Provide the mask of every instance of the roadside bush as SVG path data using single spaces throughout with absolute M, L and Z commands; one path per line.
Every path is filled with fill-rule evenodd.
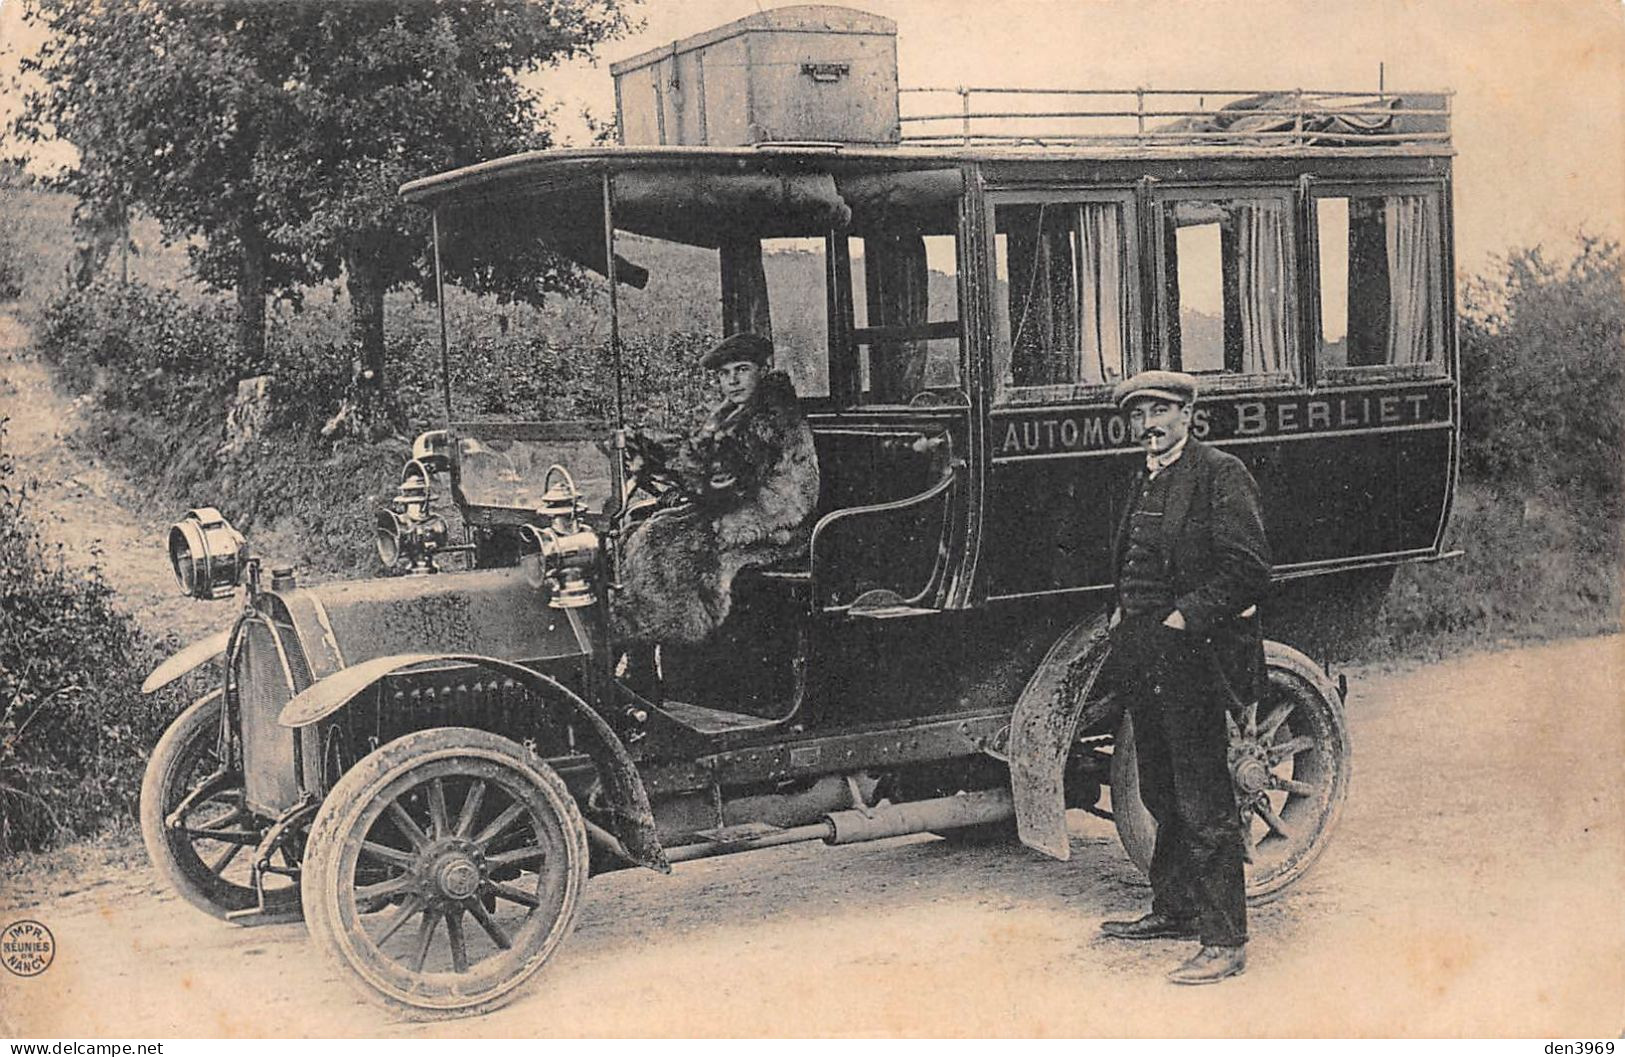
M 152 643 L 112 606 L 112 591 L 97 572 L 74 574 L 49 552 L 26 517 L 26 494 L 9 455 L 0 449 L 0 703 L 0 855 L 43 847 L 67 836 L 84 835 L 133 818 L 147 748 L 156 741 L 174 708 L 168 695 L 145 698 L 137 687 L 159 657 Z M 0 419 L 0 441 L 3 445 L 4 419 Z
M 1503 496 L 1532 495 L 1550 505 L 1562 507 L 1587 530 L 1581 544 L 1612 556 L 1624 510 L 1625 456 L 1622 417 L 1625 413 L 1625 266 L 1618 243 L 1580 235 L 1571 258 L 1552 260 L 1540 247 L 1516 250 L 1498 263 L 1496 271 L 1466 283 L 1460 332 L 1463 372 L 1463 472 Z

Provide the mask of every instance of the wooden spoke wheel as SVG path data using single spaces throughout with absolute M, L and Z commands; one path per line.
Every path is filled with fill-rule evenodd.
M 415 1016 L 440 1017 L 484 1012 L 510 1000 L 542 967 L 573 925 L 590 861 L 585 829 L 577 804 L 558 775 L 529 750 L 497 735 L 465 728 L 441 728 L 409 734 L 370 753 L 336 783 L 318 813 L 306 848 L 303 888 L 306 917 L 314 940 L 372 999 Z
M 251 881 L 250 866 L 266 825 L 246 804 L 242 769 L 222 738 L 222 695 L 213 692 L 193 703 L 177 717 L 154 748 L 144 774 L 139 811 L 142 834 L 150 860 L 184 900 L 214 917 L 226 919 L 229 913 L 257 907 L 258 900 Z M 298 889 L 286 879 L 274 877 L 267 879 L 267 913 L 271 919 L 297 920 L 300 912 Z M 254 924 L 266 923 L 266 916 L 256 916 Z
M 1346 797 L 1352 761 L 1340 696 L 1314 665 L 1299 653 L 1271 642 L 1268 660 L 1268 687 L 1263 701 L 1229 715 L 1229 763 L 1248 853 L 1247 896 L 1254 903 L 1267 902 L 1303 875 L 1325 849 Z M 1132 861 L 1143 871 L 1148 871 L 1156 836 L 1156 823 L 1141 801 L 1131 717 L 1125 712 L 1115 743 L 1111 771 L 1112 809 L 1119 836 Z

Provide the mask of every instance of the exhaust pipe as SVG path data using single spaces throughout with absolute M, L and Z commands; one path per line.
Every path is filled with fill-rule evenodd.
M 822 821 L 736 841 L 700 843 L 667 848 L 667 859 L 673 863 L 819 840 L 831 845 L 850 844 L 1002 821 L 1014 817 L 1013 797 L 1009 789 L 995 789 L 898 804 L 885 803 L 869 809 L 831 812 Z
M 825 842 L 834 845 L 864 842 L 917 833 L 957 828 L 1006 820 L 1014 817 L 1013 796 L 1008 788 L 963 793 L 927 800 L 885 805 L 868 811 L 848 810 L 833 813 L 825 817 L 831 831 Z

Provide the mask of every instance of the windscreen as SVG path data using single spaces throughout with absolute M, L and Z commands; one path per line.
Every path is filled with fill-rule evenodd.
M 464 505 L 533 511 L 543 502 L 549 468 L 558 464 L 567 470 L 589 511 L 601 511 L 612 494 L 611 466 L 604 443 L 609 435 L 608 427 L 573 425 L 569 427 L 492 424 L 464 424 L 456 428 L 457 489 Z

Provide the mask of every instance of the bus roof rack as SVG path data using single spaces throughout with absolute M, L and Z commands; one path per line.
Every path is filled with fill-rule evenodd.
M 1288 150 L 1317 147 L 1450 149 L 1451 92 L 1421 92 L 1310 90 L 1023 88 L 957 86 L 901 88 L 901 98 L 912 102 L 901 115 L 902 143 L 914 146 L 1097 146 L 1123 148 L 1277 148 Z M 939 101 L 946 95 L 958 96 L 958 106 L 948 110 Z

